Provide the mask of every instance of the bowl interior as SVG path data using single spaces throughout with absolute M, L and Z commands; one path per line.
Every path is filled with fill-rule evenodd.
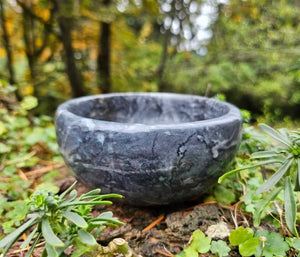
M 171 94 L 153 95 L 144 95 L 134 94 L 132 95 L 117 95 L 84 99 L 81 101 L 74 103 L 70 103 L 68 110 L 74 114 L 86 118 L 122 123 L 137 124 L 155 125 L 164 124 L 175 124 L 199 121 L 217 118 L 222 116 L 229 112 L 229 107 L 224 103 L 211 99 L 200 97 L 189 96 L 179 97 Z

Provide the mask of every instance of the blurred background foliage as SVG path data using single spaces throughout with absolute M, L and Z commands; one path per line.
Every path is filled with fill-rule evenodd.
M 270 122 L 300 120 L 300 2 L 295 0 L 143 0 L 0 0 L 0 30 L 1 36 L 0 59 L 0 78 L 17 87 L 15 97 L 20 101 L 26 96 L 32 95 L 38 98 L 39 102 L 36 112 L 40 114 L 53 114 L 58 104 L 70 98 L 84 95 L 122 91 L 163 91 L 196 94 L 208 96 L 220 96 L 242 108 L 249 110 L 257 117 L 263 117 Z

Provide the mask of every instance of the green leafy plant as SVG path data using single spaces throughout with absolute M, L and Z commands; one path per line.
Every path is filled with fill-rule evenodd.
M 259 248 L 260 241 L 259 239 L 254 237 L 254 232 L 251 228 L 247 228 L 239 227 L 238 229 L 231 231 L 231 233 L 229 237 L 229 242 L 234 246 L 238 246 L 239 248 L 239 253 L 243 256 L 249 256 L 254 255 L 257 251 L 258 246 Z
M 286 256 L 286 253 L 290 248 L 288 244 L 284 239 L 279 233 L 273 232 L 269 233 L 269 232 L 264 230 L 262 231 L 258 231 L 255 233 L 255 237 L 260 239 L 262 243 L 260 244 L 259 245 L 257 251 L 255 255 L 257 257 L 263 256 L 267 257 L 280 256 Z
M 192 236 L 189 242 L 179 254 L 175 255 L 175 257 L 197 257 L 201 254 L 205 254 L 209 252 L 220 257 L 228 256 L 233 249 L 238 246 L 239 255 L 246 257 L 251 256 L 260 257 L 287 256 L 287 252 L 292 249 L 299 253 L 300 247 L 300 240 L 297 238 L 285 238 L 277 232 L 269 232 L 265 230 L 259 230 L 255 232 L 252 228 L 239 227 L 231 232 L 228 239 L 230 244 L 229 245 L 223 240 L 213 241 L 210 237 L 206 237 L 202 231 L 198 230 L 194 231 Z
M 264 257 L 282 256 L 286 256 L 286 252 L 290 250 L 290 247 L 294 247 L 297 251 L 297 246 L 298 242 L 296 238 L 290 240 L 290 246 L 285 240 L 283 236 L 278 233 L 274 232 L 269 232 L 265 230 L 259 230 L 255 232 L 250 228 L 246 228 L 240 227 L 238 229 L 232 230 L 229 239 L 230 244 L 234 246 L 238 246 L 239 252 L 242 256 L 251 256 L 256 255 L 254 256 L 259 257 L 266 256 Z
M 300 238 L 298 238 L 292 237 L 294 238 L 289 237 L 285 239 L 287 240 L 286 241 L 290 247 L 294 248 L 295 250 L 299 252 L 300 250 Z
M 62 160 L 59 153 L 54 126 L 52 122 L 52 118 L 44 115 L 39 117 L 35 117 L 30 114 L 31 110 L 37 107 L 38 102 L 36 98 L 32 96 L 26 96 L 19 103 L 14 97 L 14 92 L 17 88 L 0 80 L 0 175 L 0 220 L 4 233 L 11 233 L 25 218 L 28 207 L 25 202 L 32 193 L 32 183 L 31 179 L 25 180 L 20 175 L 20 171 L 25 174 L 28 171 L 34 170 L 37 165 L 42 166 L 50 161 L 53 166 L 53 170 L 48 173 L 41 176 L 35 184 L 46 180 L 49 181 L 56 174 L 55 166 L 60 164 Z
M 258 176 L 257 169 L 253 168 L 239 173 L 237 177 L 237 174 L 233 174 L 224 178 L 221 184 L 217 184 L 211 189 L 211 194 L 215 199 L 219 203 L 228 205 L 236 202 L 242 193 L 242 197 L 248 198 L 246 200 L 242 199 L 243 203 L 241 206 L 249 212 L 253 214 L 254 206 L 257 200 L 263 197 L 260 195 L 255 195 L 255 192 L 262 183 L 263 181 L 262 176 Z M 269 149 L 271 145 L 271 140 L 267 137 L 260 131 L 246 123 L 244 123 L 241 143 L 237 154 L 235 158 L 235 165 L 238 167 L 245 166 L 249 166 L 251 163 L 250 155 L 257 151 L 261 151 Z M 249 112 L 247 117 L 243 113 L 244 120 L 249 118 Z
M 231 250 L 227 245 L 225 241 L 221 240 L 217 240 L 219 241 L 212 241 L 211 246 L 211 250 L 210 248 L 211 253 L 215 254 L 220 257 L 227 256 L 229 255 L 229 253 Z
M 244 123 L 243 126 L 243 130 L 241 143 L 239 149 L 239 153 L 240 155 L 244 155 L 251 154 L 255 152 L 264 150 L 269 146 L 271 145 L 271 142 L 268 137 L 265 136 L 265 134 L 258 130 L 254 127 Z
M 298 237 L 298 233 L 296 229 L 296 219 L 297 215 L 296 206 L 296 200 L 294 195 L 294 191 L 300 191 L 300 131 L 289 131 L 286 129 L 282 129 L 278 131 L 264 124 L 259 124 L 259 128 L 279 143 L 275 146 L 273 150 L 260 151 L 252 154 L 251 160 L 260 160 L 233 170 L 225 174 L 218 179 L 220 183 L 228 176 L 246 169 L 263 166 L 268 166 L 276 171 L 271 177 L 256 190 L 256 194 L 268 193 L 260 202 L 258 206 L 256 206 L 256 225 L 258 225 L 263 211 L 278 195 L 284 189 L 284 202 L 285 218 L 286 224 L 290 231 L 292 233 Z M 294 188 L 293 190 L 292 184 L 294 184 Z
M 211 238 L 205 236 L 205 235 L 202 231 L 198 230 L 195 230 L 193 233 L 189 243 L 188 244 L 181 253 L 177 254 L 176 257 L 198 257 L 199 255 L 199 253 L 206 253 L 210 250 L 211 246 Z
M 120 195 L 114 194 L 100 195 L 100 189 L 96 189 L 77 197 L 77 192 L 74 188 L 76 182 L 59 196 L 49 191 L 36 191 L 29 200 L 29 212 L 27 215 L 27 221 L 10 234 L 3 238 L 0 242 L 0 249 L 3 248 L 3 257 L 25 231 L 31 231 L 26 240 L 21 244 L 21 250 L 30 244 L 30 248 L 26 255 L 26 257 L 31 255 L 34 249 L 43 238 L 45 242 L 45 248 L 42 256 L 62 256 L 64 251 L 68 246 L 72 245 L 78 248 L 72 256 L 79 256 L 88 251 L 96 251 L 99 247 L 95 239 L 106 226 L 110 226 L 114 227 L 123 223 L 113 217 L 112 212 L 105 212 L 94 218 L 90 213 L 93 206 L 110 204 L 113 202 L 105 200 L 108 198 L 120 198 Z

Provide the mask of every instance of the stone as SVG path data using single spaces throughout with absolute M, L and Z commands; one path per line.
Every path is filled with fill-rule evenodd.
M 61 153 L 66 163 L 74 172 L 79 179 L 92 188 L 101 188 L 103 193 L 119 193 L 125 197 L 124 201 L 136 205 L 162 205 L 194 199 L 207 191 L 226 170 L 227 165 L 232 161 L 238 148 L 241 136 L 242 126 L 242 118 L 238 108 L 228 103 L 199 96 L 167 93 L 116 93 L 90 96 L 73 99 L 64 103 L 57 109 L 55 121 L 57 138 Z
M 229 229 L 227 224 L 223 221 L 219 222 L 219 223 L 209 226 L 205 233 L 207 236 L 213 239 L 223 239 L 229 237 L 231 230 Z

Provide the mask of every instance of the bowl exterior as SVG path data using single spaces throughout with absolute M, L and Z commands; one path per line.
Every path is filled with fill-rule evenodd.
M 237 108 L 232 105 L 228 105 L 233 111 L 229 114 L 210 121 L 194 122 L 186 124 L 177 124 L 166 126 L 146 126 L 139 124 L 121 124 L 84 118 L 74 115 L 68 111 L 67 105 L 63 105 L 58 108 L 55 118 L 57 138 L 61 153 L 67 165 L 72 169 L 79 179 L 92 188 L 101 188 L 103 193 L 118 193 L 123 195 L 126 202 L 137 205 L 158 205 L 174 203 L 192 199 L 206 192 L 226 170 L 227 165 L 232 161 L 239 145 L 242 127 L 242 118 Z

